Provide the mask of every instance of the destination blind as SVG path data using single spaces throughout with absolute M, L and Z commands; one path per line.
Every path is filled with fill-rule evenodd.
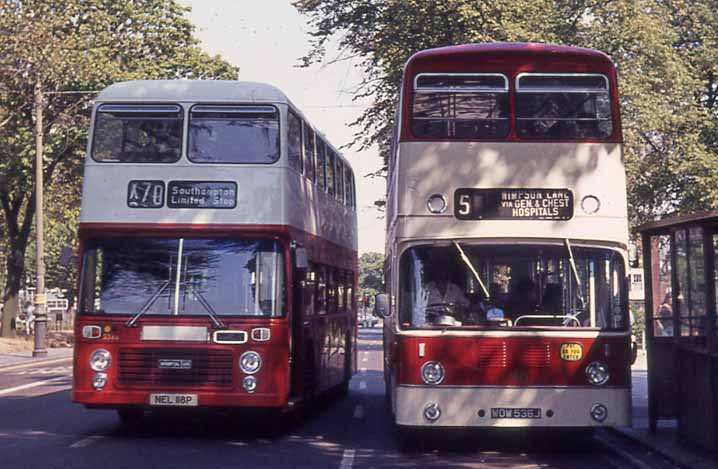
M 573 215 L 573 193 L 567 189 L 503 188 L 484 189 L 466 188 L 461 188 L 456 190 L 454 198 L 454 213 L 457 218 L 463 220 L 570 220 Z

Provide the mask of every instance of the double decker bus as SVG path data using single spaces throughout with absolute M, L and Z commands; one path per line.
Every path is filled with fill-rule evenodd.
M 93 111 L 84 176 L 80 226 L 80 277 L 72 399 L 88 407 L 117 409 L 122 422 L 136 422 L 147 409 L 173 407 L 261 408 L 284 410 L 331 389 L 346 389 L 356 364 L 356 313 L 357 251 L 354 177 L 351 167 L 278 88 L 259 83 L 226 81 L 136 81 L 114 84 L 100 93 Z
M 412 56 L 405 66 L 388 177 L 386 261 L 387 293 L 377 297 L 378 309 L 384 316 L 385 383 L 396 425 L 401 430 L 423 427 L 547 427 L 582 428 L 629 425 L 631 412 L 630 337 L 627 286 L 627 205 L 616 71 L 609 57 L 595 50 L 541 44 L 497 43 L 453 46 L 422 51 Z

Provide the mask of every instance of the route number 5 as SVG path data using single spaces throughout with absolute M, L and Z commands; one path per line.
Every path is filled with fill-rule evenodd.
M 458 202 L 459 207 L 458 212 L 461 215 L 465 216 L 469 215 L 471 210 L 470 199 L 470 194 L 460 194 Z

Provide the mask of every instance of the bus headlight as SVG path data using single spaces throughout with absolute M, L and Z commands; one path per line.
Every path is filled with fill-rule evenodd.
M 249 393 L 254 393 L 256 389 L 257 385 L 257 380 L 255 376 L 249 375 L 250 376 L 245 376 L 242 383 L 243 384 L 243 388 Z
M 92 381 L 92 385 L 95 390 L 98 391 L 102 390 L 106 385 L 108 380 L 107 378 L 107 374 L 105 373 L 96 373 L 93 378 Z
M 440 362 L 430 361 L 424 364 L 421 369 L 421 373 L 423 381 L 427 384 L 433 385 L 438 384 L 444 379 L 445 371 L 443 366 Z
M 242 354 L 239 361 L 239 364 L 241 371 L 247 374 L 253 374 L 257 372 L 261 367 L 261 357 L 257 352 L 253 351 L 247 351 Z
M 104 371 L 108 369 L 110 365 L 111 361 L 111 355 L 109 351 L 103 349 L 100 349 L 93 351 L 90 357 L 89 363 L 92 370 L 98 372 Z
M 588 382 L 593 385 L 603 385 L 609 380 L 610 376 L 609 370 L 607 365 L 603 363 L 599 362 L 592 362 L 587 366 L 585 371 Z

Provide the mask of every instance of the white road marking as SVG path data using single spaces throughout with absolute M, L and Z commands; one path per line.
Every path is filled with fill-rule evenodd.
M 19 391 L 42 386 L 55 383 L 60 381 L 67 380 L 71 377 L 67 376 L 62 376 L 49 379 L 26 384 L 10 388 L 0 390 L 0 396 L 13 393 Z
M 353 465 L 354 459 L 356 452 L 354 449 L 346 449 L 343 453 L 341 462 L 340 463 L 340 469 L 350 469 Z
M 367 367 L 361 367 L 360 370 L 360 372 L 364 373 L 367 372 Z
M 368 362 L 368 357 L 364 357 L 363 359 L 362 357 L 362 362 Z
M 362 390 L 367 388 L 367 384 L 366 381 L 360 381 L 359 385 L 359 389 Z
M 362 405 L 356 405 L 354 412 L 354 418 L 358 419 L 362 419 L 364 414 L 364 410 Z
M 88 437 L 78 441 L 70 445 L 71 448 L 79 448 L 89 446 L 92 442 L 103 439 L 105 437 L 101 435 L 92 435 Z
M 29 368 L 34 367 L 40 365 L 47 365 L 66 361 L 70 361 L 74 358 L 70 357 L 56 359 L 37 361 L 39 362 L 31 362 L 15 365 L 11 365 L 6 367 L 0 368 L 0 372 L 6 372 L 24 368 Z
M 62 367 L 46 368 L 37 368 L 29 370 L 23 370 L 11 372 L 10 374 L 19 376 L 28 375 L 40 375 L 57 374 L 68 373 L 72 372 L 72 366 L 60 366 Z

